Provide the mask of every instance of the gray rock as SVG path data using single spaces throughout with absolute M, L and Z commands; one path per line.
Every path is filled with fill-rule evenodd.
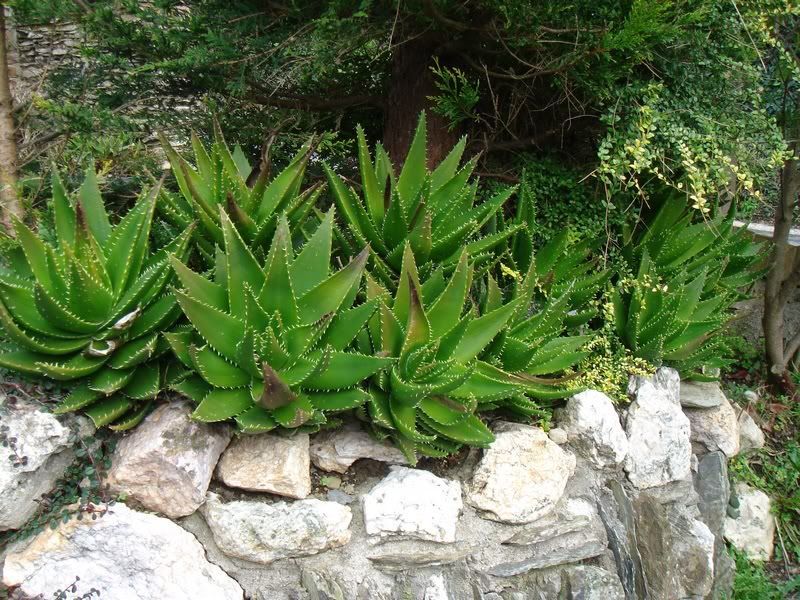
M 720 405 L 726 399 L 718 382 L 694 382 L 688 381 L 680 383 L 680 402 L 683 407 L 694 408 L 712 408 Z
M 226 485 L 251 491 L 267 492 L 298 499 L 306 498 L 311 492 L 310 462 L 309 451 L 309 437 L 307 433 L 299 433 L 289 436 L 268 433 L 253 435 L 243 435 L 235 439 L 222 455 L 217 466 L 216 475 Z
M 338 583 L 326 573 L 308 570 L 303 570 L 301 579 L 303 586 L 308 593 L 310 600 L 345 600 L 345 595 Z
M 559 445 L 562 445 L 568 442 L 568 433 L 561 428 L 556 427 L 549 430 L 548 433 L 549 438 L 555 443 Z
M 566 570 L 566 582 L 568 589 L 562 591 L 564 600 L 625 600 L 625 593 L 620 581 L 617 576 L 599 567 L 588 565 L 579 565 Z
M 190 418 L 191 408 L 186 402 L 172 402 L 160 406 L 143 421 L 139 426 L 120 441 L 114 453 L 107 482 L 113 493 L 123 493 L 149 510 L 156 511 L 173 518 L 191 514 L 202 504 L 215 466 L 220 455 L 230 441 L 232 430 L 226 426 L 218 426 L 197 422 Z
M 402 452 L 390 443 L 378 441 L 367 432 L 363 430 L 358 423 L 352 423 L 342 428 L 331 431 L 323 431 L 315 436 L 310 444 L 311 459 L 316 467 L 322 470 L 343 473 L 357 460 L 365 458 L 391 464 L 403 465 L 408 464 L 406 459 Z
M 641 558 L 641 562 L 647 589 L 647 597 L 656 600 L 672 600 L 677 597 L 675 591 L 683 588 L 680 581 L 680 569 L 675 555 L 674 542 L 666 509 L 648 494 L 642 494 L 634 500 L 637 545 Z
M 461 487 L 457 482 L 440 478 L 427 471 L 402 467 L 393 467 L 390 474 L 361 498 L 367 535 L 380 538 L 412 538 L 447 543 L 454 542 L 458 517 L 462 508 Z
M 355 497 L 340 490 L 335 489 L 327 492 L 326 496 L 327 500 L 341 504 L 346 505 L 352 504 L 355 500 Z
M 8 428 L 6 438 L 15 438 L 15 451 L 10 447 L 0 447 L 0 531 L 22 527 L 37 511 L 40 505 L 37 501 L 42 495 L 51 491 L 55 484 L 76 457 L 70 447 L 70 429 L 61 423 L 50 413 L 41 411 L 34 405 L 19 403 L 11 408 L 3 402 L 0 406 L 2 412 L 2 425 Z M 15 464 L 9 459 L 15 456 L 24 464 Z
M 703 599 L 711 593 L 715 576 L 714 570 L 715 564 L 715 536 L 704 523 L 696 519 L 690 519 L 678 513 L 671 518 L 673 545 L 676 562 L 679 566 L 679 578 L 685 597 Z
M 691 424 L 691 441 L 710 451 L 720 450 L 730 458 L 739 453 L 739 428 L 736 412 L 726 398 L 723 396 L 720 404 L 713 408 L 704 408 L 686 409 L 685 412 Z
M 742 410 L 738 419 L 740 452 L 744 453 L 749 452 L 763 448 L 766 442 L 764 433 L 751 416 L 746 410 Z
M 116 600 L 139 600 L 143 598 L 160 598 L 174 600 L 195 600 L 199 598 L 212 598 L 222 600 L 242 600 L 243 592 L 239 585 L 219 568 L 206 560 L 203 548 L 193 536 L 168 519 L 134 511 L 122 504 L 116 504 L 101 518 L 94 521 L 73 519 L 54 530 L 47 528 L 27 544 L 17 546 L 7 555 L 3 568 L 3 584 L 16 587 L 28 597 L 52 597 L 52 593 L 79 576 L 78 592 L 87 593 L 92 588 L 99 590 L 104 598 Z
M 691 458 L 690 425 L 678 402 L 678 391 L 679 379 L 677 373 L 670 369 L 660 368 L 653 378 L 632 377 L 629 387 L 635 398 L 628 411 L 626 422 L 626 430 L 629 440 L 629 449 L 624 466 L 630 480 L 637 488 L 642 489 L 659 486 L 673 481 L 687 479 L 691 471 Z
M 605 529 L 594 507 L 583 499 L 569 499 L 557 513 L 553 513 L 533 524 L 516 533 L 504 543 L 527 546 L 529 553 L 524 558 L 494 565 L 487 571 L 490 575 L 502 577 L 517 575 L 533 569 L 540 569 L 556 565 L 574 563 L 597 556 L 606 551 L 608 544 Z
M 701 518 L 715 535 L 721 536 L 724 524 L 730 495 L 730 487 L 727 469 L 727 460 L 723 452 L 718 451 L 709 453 L 700 460 L 697 472 L 694 478 L 694 484 L 700 499 L 698 505 L 701 514 Z
M 486 518 L 511 523 L 526 523 L 534 521 L 552 511 L 563 494 L 568 480 L 575 471 L 576 461 L 574 455 L 564 451 L 547 436 L 541 429 L 516 423 L 500 423 L 495 428 L 496 438 L 479 463 L 469 484 L 467 499 L 470 504 L 485 512 Z
M 405 570 L 423 567 L 447 565 L 462 560 L 475 551 L 475 546 L 465 543 L 459 543 L 445 544 L 415 540 L 401 540 L 375 546 L 368 555 L 370 561 L 383 570 Z
M 279 559 L 313 555 L 348 543 L 351 537 L 350 526 L 352 516 L 351 509 L 338 503 L 309 499 L 289 503 L 281 502 L 272 504 L 254 501 L 238 501 L 223 503 L 216 494 L 210 492 L 201 511 L 213 535 L 215 543 L 225 555 L 263 564 L 268 564 Z
M 558 424 L 567 434 L 570 445 L 580 454 L 592 462 L 594 466 L 601 469 L 615 467 L 623 461 L 628 452 L 629 443 L 620 423 L 619 417 L 612 401 L 603 393 L 593 390 L 586 390 L 574 396 L 567 401 L 566 406 L 557 413 Z
M 768 496 L 761 491 L 753 488 L 742 482 L 736 482 L 735 489 L 739 502 L 740 513 L 737 519 L 726 517 L 724 527 L 724 537 L 735 547 L 743 552 L 752 560 L 769 560 L 772 556 L 774 546 L 775 522 L 774 517 L 771 513 L 771 502 Z
M 624 489 L 617 481 L 611 479 L 608 483 L 608 488 L 600 491 L 598 507 L 600 516 L 606 529 L 609 545 L 615 559 L 617 570 L 617 574 L 621 582 L 627 598 L 644 598 L 646 593 L 646 587 L 643 574 L 642 559 L 637 546 L 636 531 L 636 517 L 632 503 Z

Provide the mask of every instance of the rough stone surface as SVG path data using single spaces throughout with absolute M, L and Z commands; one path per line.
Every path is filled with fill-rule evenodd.
M 648 593 L 646 597 L 656 600 L 672 600 L 679 597 L 674 592 L 682 587 L 680 581 L 680 568 L 675 556 L 674 543 L 666 510 L 651 495 L 642 494 L 633 501 L 635 512 L 635 531 L 637 547 L 641 557 L 641 562 Z
M 718 382 L 700 382 L 682 381 L 680 384 L 680 402 L 683 407 L 688 408 L 711 408 L 719 406 L 726 399 Z
M 662 485 L 674 481 L 688 478 L 691 471 L 691 459 L 690 424 L 678 402 L 679 377 L 673 369 L 661 368 L 652 379 L 633 377 L 628 389 L 634 399 L 628 411 L 626 422 L 626 431 L 629 441 L 629 450 L 623 466 L 630 480 L 637 488 L 643 489 Z
M 391 464 L 406 465 L 407 461 L 402 453 L 394 445 L 378 441 L 361 428 L 359 424 L 355 423 L 330 432 L 322 432 L 313 438 L 310 445 L 311 459 L 316 467 L 323 470 L 344 473 L 357 460 L 366 458 Z
M 160 598 L 174 600 L 195 600 L 199 598 L 212 598 L 222 600 L 242 600 L 243 592 L 239 585 L 218 567 L 208 562 L 202 546 L 193 536 L 168 519 L 135 511 L 122 504 L 115 504 L 107 514 L 95 521 L 74 519 L 60 525 L 56 530 L 46 529 L 26 545 L 21 544 L 11 549 L 3 566 L 3 583 L 8 586 L 16 586 L 29 597 L 52 597 L 53 593 L 78 577 L 78 591 L 82 594 L 94 588 L 101 592 L 101 597 L 116 600 L 139 600 L 143 598 Z
M 706 524 L 696 519 L 689 519 L 677 514 L 671 521 L 671 531 L 673 538 L 673 550 L 679 569 L 679 577 L 684 593 L 684 597 L 692 597 L 703 598 L 709 595 L 712 590 L 714 579 L 715 555 L 715 537 Z
M 567 482 L 575 470 L 576 462 L 574 455 L 564 451 L 539 428 L 513 423 L 500 423 L 495 429 L 496 438 L 481 460 L 468 487 L 468 502 L 486 513 L 487 518 L 510 523 L 529 523 L 551 512 L 563 494 Z
M 337 503 L 310 499 L 288 503 L 280 502 L 273 504 L 256 501 L 236 501 L 223 503 L 216 494 L 210 492 L 201 512 L 213 534 L 217 546 L 229 556 L 263 564 L 267 564 L 279 559 L 311 555 L 348 543 L 351 537 L 350 526 L 352 515 L 350 508 Z
M 567 571 L 567 576 L 569 583 L 569 591 L 568 600 L 625 600 L 625 594 L 619 579 L 614 575 L 599 567 L 588 565 L 579 565 Z
M 739 453 L 739 428 L 736 412 L 727 399 L 723 396 L 720 404 L 713 408 L 702 408 L 686 409 L 685 412 L 691 424 L 691 441 L 709 451 L 721 450 L 730 458 Z
M 611 400 L 603 393 L 592 390 L 587 390 L 576 395 L 569 399 L 565 407 L 557 415 L 559 427 L 567 433 L 569 444 L 580 454 L 588 459 L 598 468 L 614 467 L 623 461 L 628 452 L 628 440 L 623 430 L 616 410 Z
M 560 445 L 564 444 L 568 442 L 568 433 L 561 428 L 557 427 L 549 430 L 548 435 L 553 442 Z
M 16 438 L 15 451 L 10 447 L 0 447 L 0 531 L 19 528 L 33 516 L 39 507 L 38 500 L 41 495 L 51 491 L 56 481 L 74 459 L 74 453 L 69 448 L 70 430 L 49 413 L 40 411 L 36 406 L 19 403 L 13 407 L 7 406 L 4 397 L 0 403 L 0 422 L 7 428 L 6 438 Z M 24 459 L 24 464 L 15 466 L 10 459 L 15 453 L 20 460 Z
M 750 487 L 739 481 L 735 486 L 735 491 L 738 498 L 740 515 L 736 518 L 726 517 L 724 528 L 724 536 L 733 546 L 742 551 L 752 560 L 769 560 L 773 552 L 775 528 L 775 520 L 770 511 L 771 505 L 769 497 L 761 491 Z
M 389 475 L 361 498 L 367 535 L 381 538 L 394 537 L 414 538 L 439 542 L 454 542 L 458 517 L 462 508 L 461 489 L 457 482 L 440 478 L 427 471 L 402 467 L 393 467 Z
M 609 545 L 605 529 L 594 506 L 585 499 L 568 499 L 563 505 L 548 515 L 525 527 L 519 527 L 517 532 L 504 542 L 507 545 L 526 546 L 530 549 L 528 555 L 519 560 L 505 562 L 492 566 L 488 571 L 490 575 L 505 577 L 516 575 L 534 569 L 540 569 L 561 564 L 575 563 L 603 554 Z
M 252 491 L 267 492 L 300 499 L 309 495 L 311 491 L 311 483 L 309 449 L 309 436 L 305 433 L 298 433 L 291 436 L 264 433 L 256 435 L 243 435 L 234 440 L 222 455 L 217 466 L 216 477 L 229 486 Z
M 746 410 L 742 410 L 738 419 L 740 452 L 744 453 L 763 448 L 765 444 L 765 436 L 763 432 L 751 416 Z
M 697 472 L 694 478 L 694 484 L 700 499 L 698 505 L 699 510 L 703 520 L 715 535 L 722 536 L 730 495 L 730 486 L 727 469 L 727 462 L 724 453 L 717 451 L 708 453 L 700 460 Z
M 186 403 L 175 402 L 161 405 L 147 417 L 143 423 L 120 441 L 112 458 L 112 467 L 107 478 L 110 489 L 116 493 L 125 493 L 128 497 L 149 510 L 156 511 L 173 518 L 191 514 L 202 504 L 215 466 L 220 455 L 230 441 L 232 433 L 229 427 L 211 425 L 194 421 L 190 417 L 191 408 Z

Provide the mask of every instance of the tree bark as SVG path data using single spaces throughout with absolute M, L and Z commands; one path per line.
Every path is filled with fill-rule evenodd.
M 2 211 L 2 221 L 8 232 L 12 234 L 11 221 L 11 216 L 15 215 L 22 219 L 23 213 L 22 203 L 17 193 L 17 150 L 15 126 L 13 116 L 13 101 L 10 88 L 10 81 L 8 65 L 8 38 L 6 29 L 5 8 L 4 3 L 0 2 L 0 207 Z
M 431 103 L 427 98 L 438 94 L 434 81 L 434 76 L 430 69 L 438 45 L 434 39 L 424 35 L 414 38 L 410 38 L 398 44 L 393 50 L 391 75 L 384 113 L 383 143 L 394 165 L 398 166 L 403 163 L 411 142 L 420 112 L 425 110 L 427 115 L 428 151 L 428 166 L 432 167 L 437 166 L 459 139 L 457 132 L 448 130 L 448 123 L 445 119 L 431 110 Z
M 793 395 L 796 390 L 788 368 L 789 362 L 796 351 L 799 337 L 794 333 L 788 341 L 785 329 L 784 316 L 785 306 L 797 284 L 800 273 L 800 265 L 795 265 L 792 273 L 785 275 L 785 266 L 788 248 L 788 240 L 793 220 L 793 213 L 800 191 L 800 160 L 794 158 L 786 161 L 781 173 L 781 192 L 775 215 L 773 235 L 773 249 L 765 285 L 763 325 L 765 340 L 765 350 L 770 380 L 780 392 Z M 793 145 L 792 149 L 795 153 L 797 149 Z

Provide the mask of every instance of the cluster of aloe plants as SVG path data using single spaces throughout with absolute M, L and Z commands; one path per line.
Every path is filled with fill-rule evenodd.
M 274 177 L 264 170 L 249 184 L 251 169 L 240 149 L 230 151 L 217 127 L 209 147 L 193 136 L 194 165 L 162 139 L 178 188 L 173 192 L 156 183 L 116 225 L 111 225 L 92 171 L 73 199 L 55 176 L 52 185 L 56 239 L 48 242 L 21 222 L 15 222 L 16 245 L 5 254 L 0 275 L 0 320 L 12 349 L 0 355 L 0 367 L 76 383 L 58 411 L 83 410 L 98 424 L 124 430 L 142 421 L 163 389 L 175 391 L 195 402 L 194 418 L 205 422 L 232 421 L 245 433 L 279 428 L 311 430 L 336 424 L 339 412 L 352 411 L 379 437 L 392 439 L 409 457 L 449 455 L 464 444 L 484 446 L 493 440 L 481 414 L 499 410 L 523 418 L 541 414 L 543 405 L 572 393 L 570 381 L 602 314 L 597 310 L 602 287 L 614 287 L 619 335 L 633 351 L 657 363 L 664 359 L 693 367 L 702 359 L 710 359 L 710 340 L 722 324 L 720 314 L 752 276 L 758 253 L 731 231 L 731 218 L 694 225 L 686 208 L 668 201 L 647 228 L 632 232 L 622 252 L 640 284 L 624 286 L 621 278 L 597 263 L 594 243 L 571 241 L 566 231 L 535 251 L 529 229 L 534 208 L 528 194 L 509 188 L 481 202 L 473 175 L 474 159 L 462 165 L 463 139 L 434 170 L 427 166 L 425 120 L 422 116 L 405 162 L 397 172 L 380 144 L 370 154 L 363 131 L 357 131 L 360 186 L 350 185 L 331 165 L 323 164 L 328 186 L 304 184 L 307 164 L 317 160 L 312 140 Z M 184 232 L 164 247 L 151 251 L 150 232 L 155 213 Z

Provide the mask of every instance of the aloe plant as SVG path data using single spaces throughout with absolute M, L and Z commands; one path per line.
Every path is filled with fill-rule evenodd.
M 634 354 L 657 364 L 665 362 L 681 370 L 684 376 L 702 377 L 702 367 L 718 367 L 726 364 L 727 348 L 723 328 L 732 315 L 731 308 L 735 302 L 745 297 L 741 288 L 753 284 L 763 273 L 756 267 L 761 258 L 761 246 L 750 239 L 744 229 L 734 230 L 735 209 L 710 221 L 693 222 L 693 215 L 682 197 L 666 197 L 652 219 L 628 234 L 622 253 L 634 274 L 631 281 L 623 279 L 617 282 L 613 295 L 617 333 Z
M 144 417 L 167 376 L 156 359 L 170 348 L 158 335 L 180 317 L 180 310 L 171 294 L 164 293 L 172 274 L 167 254 L 186 255 L 192 227 L 188 228 L 167 246 L 154 254 L 149 251 L 149 237 L 158 185 L 142 198 L 115 227 L 109 221 L 93 170 L 88 172 L 75 202 L 71 201 L 56 174 L 52 184 L 56 240 L 49 244 L 18 219 L 13 223 L 19 246 L 3 256 L 7 266 L 0 271 L 0 323 L 16 349 L 0 354 L 0 366 L 57 380 L 80 380 L 78 385 L 56 410 L 62 412 L 83 409 L 98 427 L 109 424 L 117 430 L 132 427 Z
M 490 278 L 486 301 L 475 305 L 469 298 L 474 269 L 463 249 L 451 276 L 444 278 L 431 278 L 421 284 L 413 252 L 409 243 L 405 248 L 399 284 L 393 296 L 376 280 L 368 279 L 367 298 L 379 302 L 379 311 L 370 320 L 368 331 L 358 337 L 361 350 L 397 358 L 390 369 L 372 378 L 369 401 L 361 414 L 372 423 L 377 434 L 391 437 L 413 462 L 417 453 L 430 456 L 442 456 L 452 453 L 464 444 L 484 446 L 493 441 L 492 433 L 475 413 L 501 407 L 526 415 L 539 413 L 535 399 L 553 399 L 572 393 L 554 385 L 559 381 L 536 376 L 556 373 L 580 360 L 584 355 L 575 351 L 586 339 L 569 338 L 569 343 L 554 342 L 560 332 L 559 320 L 563 317 L 563 306 L 553 306 L 549 314 L 527 317 L 530 286 L 522 286 L 508 302 Z
M 163 134 L 160 138 L 178 184 L 180 195 L 164 190 L 158 207 L 166 220 L 177 226 L 184 227 L 195 221 L 199 223 L 195 242 L 208 264 L 214 264 L 214 245 L 222 246 L 224 238 L 219 218 L 220 206 L 224 208 L 239 233 L 258 256 L 275 231 L 278 214 L 285 213 L 293 228 L 302 223 L 314 205 L 322 189 L 319 184 L 301 191 L 305 170 L 312 151 L 312 142 L 305 144 L 287 166 L 271 179 L 269 169 L 262 169 L 251 188 L 246 184 L 252 168 L 240 147 L 236 146 L 232 153 L 226 144 L 218 124 L 214 122 L 214 142 L 207 149 L 196 134 L 192 132 L 191 141 L 195 157 L 195 164 L 191 165 L 177 153 Z
M 506 240 L 523 225 L 514 225 L 492 235 L 482 235 L 481 229 L 514 193 L 515 187 L 503 190 L 484 203 L 476 203 L 477 182 L 470 180 L 477 158 L 459 167 L 466 143 L 463 137 L 443 161 L 432 172 L 427 167 L 426 120 L 423 112 L 402 169 L 397 177 L 386 153 L 379 143 L 376 147 L 374 165 L 362 128 L 357 130 L 361 189 L 360 195 L 328 166 L 324 166 L 333 196 L 345 227 L 337 237 L 342 250 L 351 257 L 369 245 L 374 253 L 372 271 L 384 284 L 393 287 L 402 265 L 404 250 L 407 244 L 411 247 L 421 275 L 425 280 L 437 265 L 447 271 L 454 269 L 464 248 L 468 251 L 471 261 L 478 263 L 490 262 L 498 249 L 505 251 Z
M 195 374 L 174 385 L 175 389 L 198 403 L 193 418 L 209 422 L 233 419 L 244 432 L 267 431 L 279 426 L 289 428 L 318 426 L 326 421 L 325 413 L 352 409 L 366 402 L 369 396 L 357 385 L 392 362 L 389 357 L 363 355 L 347 349 L 377 307 L 376 300 L 353 306 L 368 256 L 365 249 L 346 266 L 331 275 L 330 260 L 333 231 L 333 210 L 329 211 L 314 234 L 296 255 L 291 245 L 289 221 L 285 216 L 280 217 L 265 262 L 257 260 L 223 209 L 219 216 L 225 247 L 210 279 L 198 274 L 176 259 L 173 264 L 183 289 L 174 293 L 194 329 L 165 334 L 177 356 Z

